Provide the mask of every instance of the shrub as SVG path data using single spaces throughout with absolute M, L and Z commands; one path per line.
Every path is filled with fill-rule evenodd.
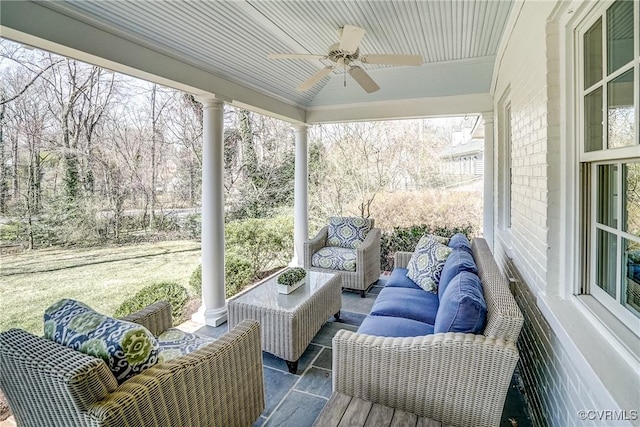
M 457 233 L 461 233 L 465 235 L 469 238 L 473 237 L 475 231 L 473 225 L 469 224 L 468 225 L 451 227 L 445 226 L 417 225 L 409 227 L 394 227 L 393 231 L 389 232 L 383 232 L 381 236 L 381 266 L 383 271 L 391 271 L 393 268 L 393 261 L 395 252 L 400 251 L 404 251 L 413 252 L 420 238 L 425 234 L 432 234 L 449 237 Z
M 257 277 L 259 272 L 286 264 L 291 258 L 293 254 L 293 221 L 290 215 L 273 218 L 260 218 L 232 221 L 225 225 L 225 239 L 228 248 L 233 248 L 241 257 L 250 262 L 253 277 Z
M 168 301 L 172 307 L 172 316 L 174 324 L 182 323 L 183 319 L 183 310 L 188 298 L 188 293 L 185 287 L 173 282 L 162 282 L 146 286 L 139 291 L 132 297 L 123 302 L 114 313 L 114 317 L 123 317 L 158 301 Z
M 240 291 L 254 279 L 253 269 L 251 263 L 239 255 L 232 252 L 225 254 L 225 292 L 227 299 Z M 193 272 L 190 278 L 189 285 L 198 296 L 201 296 L 202 288 L 202 267 L 200 264 Z
M 239 255 L 232 253 L 227 253 L 225 257 L 225 273 L 226 297 L 228 298 L 239 292 L 254 279 L 254 269 L 250 262 Z
M 201 296 L 202 274 L 202 266 L 198 265 L 191 275 L 189 281 L 189 285 L 193 291 L 196 296 Z

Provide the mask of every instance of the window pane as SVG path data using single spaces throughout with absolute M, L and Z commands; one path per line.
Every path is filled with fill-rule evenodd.
M 606 225 L 613 228 L 617 228 L 617 212 L 616 208 L 617 202 L 617 189 L 616 178 L 618 167 L 616 164 L 611 164 L 607 165 L 602 165 L 598 166 L 598 182 L 597 205 L 597 216 L 596 221 L 601 224 Z
M 607 12 L 607 24 L 608 74 L 610 74 L 633 59 L 633 40 L 634 26 L 633 1 L 623 0 L 617 0 Z
M 623 184 L 626 192 L 626 196 L 623 200 L 623 230 L 640 238 L 640 163 L 636 162 L 623 165 Z
M 585 152 L 602 150 L 603 146 L 603 109 L 602 105 L 603 99 L 603 91 L 601 87 L 589 93 L 585 98 Z
M 634 85 L 633 70 L 630 70 L 608 83 L 608 148 L 615 148 L 635 145 L 635 134 L 634 129 L 635 125 L 634 90 Z
M 617 259 L 616 236 L 601 229 L 597 229 L 597 245 L 596 281 L 596 285 L 601 288 L 615 299 L 616 295 L 616 271 Z
M 625 248 L 626 268 L 626 273 L 623 279 L 623 293 L 624 297 L 623 304 L 633 313 L 640 318 L 640 244 L 629 240 L 623 239 L 623 247 Z
M 584 46 L 585 68 L 584 73 L 585 89 L 602 79 L 602 20 L 601 18 L 585 33 L 584 40 Z

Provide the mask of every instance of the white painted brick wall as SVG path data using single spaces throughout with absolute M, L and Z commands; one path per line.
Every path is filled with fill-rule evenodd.
M 597 424 L 580 421 L 577 411 L 601 408 L 598 402 L 593 401 L 582 373 L 575 369 L 566 347 L 555 334 L 536 303 L 536 293 L 547 291 L 547 284 L 558 277 L 556 273 L 558 248 L 558 236 L 549 232 L 550 224 L 560 216 L 557 200 L 560 189 L 558 180 L 560 164 L 559 120 L 560 100 L 559 79 L 560 65 L 558 49 L 559 37 L 557 26 L 546 22 L 556 4 L 552 2 L 525 1 L 499 65 L 494 95 L 496 112 L 503 107 L 497 103 L 508 89 L 511 106 L 512 161 L 513 171 L 511 228 L 508 232 L 496 227 L 494 253 L 499 264 L 508 276 L 516 279 L 515 293 L 516 299 L 525 317 L 525 323 L 518 344 L 521 355 L 519 368 L 534 423 L 541 426 L 592 426 Z M 501 123 L 496 122 L 496 141 L 501 141 Z M 499 166 L 505 160 L 497 158 L 501 150 L 496 149 L 494 163 Z M 498 183 L 494 191 L 500 197 Z

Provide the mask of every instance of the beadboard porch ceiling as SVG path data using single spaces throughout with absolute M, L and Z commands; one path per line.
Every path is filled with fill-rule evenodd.
M 303 0 L 133 1 L 105 1 L 101 0 L 51 1 L 3 1 L 0 10 L 0 36 L 197 93 L 214 93 L 221 99 L 297 122 L 316 122 L 428 115 L 434 103 L 438 104 L 438 115 L 477 112 L 491 105 L 489 93 L 498 47 L 512 8 L 512 0 L 406 0 L 402 1 L 372 0 L 331 1 Z M 327 64 L 320 61 L 267 59 L 269 53 L 326 53 L 329 46 L 339 41 L 338 29 L 346 24 L 362 27 L 367 31 L 360 46 L 362 53 L 398 53 L 423 55 L 424 63 L 417 67 L 362 66 L 382 89 L 368 95 L 350 76 L 335 72 L 307 92 L 299 92 L 296 87 Z

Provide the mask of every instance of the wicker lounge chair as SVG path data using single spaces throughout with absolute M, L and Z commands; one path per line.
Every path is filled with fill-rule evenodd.
M 313 271 L 339 273 L 342 277 L 342 287 L 359 291 L 363 298 L 366 292 L 378 279 L 381 273 L 380 262 L 380 248 L 381 230 L 374 227 L 374 219 L 333 217 L 330 221 L 330 225 L 324 226 L 315 237 L 304 244 L 304 268 Z M 351 220 L 358 220 L 366 222 L 367 231 L 360 245 L 352 249 L 340 247 L 331 241 L 331 233 L 335 226 L 339 227 L 343 223 L 347 223 Z M 338 268 L 322 267 L 315 257 L 323 251 L 329 251 L 337 249 L 341 251 L 347 251 L 352 250 L 356 268 L 349 269 L 349 266 L 342 265 Z M 331 262 L 334 266 L 340 264 Z M 337 260 L 341 255 L 336 255 Z
M 259 323 L 251 321 L 243 321 L 221 338 L 193 352 L 165 362 L 158 363 L 118 385 L 116 379 L 103 360 L 82 353 L 19 329 L 13 329 L 0 333 L 0 386 L 5 394 L 19 426 L 47 427 L 102 426 L 250 426 L 258 419 L 264 408 L 263 374 Z M 171 306 L 161 301 L 123 319 L 145 326 L 156 336 L 171 326 Z

